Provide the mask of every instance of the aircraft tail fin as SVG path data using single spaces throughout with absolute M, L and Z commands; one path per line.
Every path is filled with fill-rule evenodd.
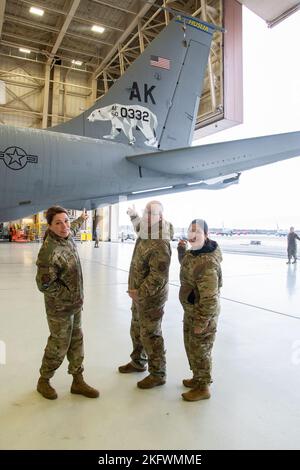
M 194 18 L 178 15 L 169 24 L 152 42 L 146 49 L 114 84 L 103 97 L 84 113 L 68 122 L 55 127 L 51 130 L 86 136 L 94 138 L 103 138 L 130 144 L 146 149 L 152 148 L 169 149 L 190 145 L 194 129 L 211 42 L 214 31 L 219 28 Z

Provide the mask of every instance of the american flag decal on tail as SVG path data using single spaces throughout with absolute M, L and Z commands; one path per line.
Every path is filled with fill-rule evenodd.
M 165 69 L 170 70 L 170 60 L 166 58 L 164 58 L 157 56 L 151 55 L 150 64 L 150 65 L 161 68 Z

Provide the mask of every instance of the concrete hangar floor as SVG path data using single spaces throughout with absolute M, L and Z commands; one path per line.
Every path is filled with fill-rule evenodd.
M 97 401 L 69 394 L 71 380 L 66 371 L 66 362 L 58 370 L 52 381 L 59 395 L 58 400 L 50 401 L 42 398 L 35 390 L 42 355 L 48 333 L 42 296 L 35 286 L 35 261 L 39 248 L 38 244 L 0 243 L 0 283 L 1 301 L 0 336 L 2 352 L 0 400 L 0 449 L 261 449 L 299 449 L 300 329 L 300 265 L 287 266 L 283 258 L 224 253 L 223 272 L 222 308 L 214 351 L 212 398 L 202 402 L 188 403 L 181 399 L 182 387 L 181 380 L 190 376 L 183 345 L 182 332 L 182 312 L 178 299 L 178 276 L 179 268 L 174 244 L 170 281 L 170 294 L 163 323 L 163 329 L 167 351 L 168 376 L 166 385 L 150 390 L 141 390 L 136 387 L 136 381 L 142 379 L 134 374 L 122 375 L 117 372 L 117 366 L 128 361 L 131 348 L 129 333 L 130 317 L 130 302 L 126 293 L 128 269 L 133 248 L 133 243 L 101 243 L 99 249 L 94 249 L 92 242 L 79 245 L 85 281 L 84 331 L 85 337 L 85 375 L 90 384 L 100 388 L 101 396 Z

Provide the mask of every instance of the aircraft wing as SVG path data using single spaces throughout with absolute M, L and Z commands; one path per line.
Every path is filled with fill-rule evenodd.
M 127 157 L 127 160 L 141 167 L 161 173 L 172 175 L 186 175 L 203 180 L 240 172 L 279 161 L 298 156 L 300 156 L 300 132 L 290 132 L 292 133 L 279 134 L 212 144 L 177 149 L 138 155 Z

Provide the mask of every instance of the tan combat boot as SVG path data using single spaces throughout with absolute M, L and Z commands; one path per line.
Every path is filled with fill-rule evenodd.
M 164 377 L 156 376 L 150 374 L 142 380 L 138 382 L 137 383 L 138 388 L 144 389 L 148 389 L 161 385 L 165 384 L 166 381 Z
M 201 385 L 187 392 L 183 393 L 182 394 L 182 398 L 187 401 L 197 401 L 207 399 L 211 398 L 210 397 L 210 393 L 208 385 Z
M 57 394 L 55 390 L 50 384 L 49 379 L 48 379 L 41 377 L 40 377 L 37 384 L 37 390 L 43 397 L 48 399 L 53 400 L 57 398 Z
M 182 382 L 183 385 L 188 388 L 196 388 L 197 384 L 197 381 L 193 378 L 189 379 L 183 379 Z
M 83 376 L 80 372 L 80 374 L 73 375 L 73 381 L 71 387 L 70 392 L 74 394 L 79 394 L 89 398 L 95 398 L 99 397 L 99 391 L 85 383 L 84 378 L 83 380 Z
M 138 372 L 142 372 L 146 371 L 146 367 L 140 368 L 136 367 L 133 363 L 129 362 L 128 364 L 124 365 L 118 367 L 118 369 L 120 373 L 129 373 Z

